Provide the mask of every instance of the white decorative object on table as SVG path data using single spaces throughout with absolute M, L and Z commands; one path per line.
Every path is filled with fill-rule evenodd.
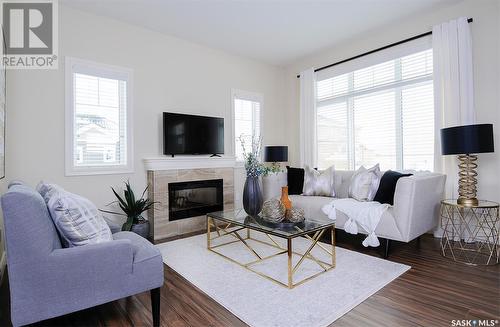
M 301 208 L 292 207 L 290 210 L 290 214 L 288 218 L 287 218 L 290 222 L 295 223 L 301 222 L 305 220 L 305 211 Z
M 286 210 L 283 204 L 277 199 L 271 199 L 264 202 L 264 203 L 261 214 L 264 220 L 277 223 L 283 221 L 285 218 L 285 214 Z

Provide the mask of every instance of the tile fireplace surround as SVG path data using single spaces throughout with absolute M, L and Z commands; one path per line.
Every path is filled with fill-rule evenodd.
M 148 211 L 148 216 L 151 226 L 151 231 L 154 242 L 169 237 L 205 229 L 205 215 L 172 221 L 169 220 L 169 206 L 168 183 L 196 181 L 219 179 L 223 179 L 223 196 L 224 210 L 230 210 L 234 208 L 234 173 L 235 159 L 230 157 L 215 158 L 199 157 L 178 157 L 173 158 L 165 158 L 145 159 L 144 161 L 147 172 L 148 184 L 149 186 L 148 195 L 151 200 L 157 202 L 154 207 Z

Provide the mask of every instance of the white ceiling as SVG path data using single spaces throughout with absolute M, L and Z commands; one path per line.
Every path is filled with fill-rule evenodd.
M 120 0 L 61 0 L 62 3 L 77 9 L 113 18 L 207 46 L 277 65 L 285 65 L 299 58 L 378 27 L 398 21 L 421 12 L 429 12 L 461 0 Z

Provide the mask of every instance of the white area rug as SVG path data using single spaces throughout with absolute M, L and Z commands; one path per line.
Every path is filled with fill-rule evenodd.
M 411 267 L 337 247 L 336 248 L 336 268 L 318 276 L 290 290 L 274 283 L 206 249 L 206 234 L 156 245 L 162 254 L 165 263 L 201 290 L 250 326 L 259 327 L 284 326 L 288 327 L 295 326 L 306 327 L 327 326 L 362 302 L 410 268 Z M 265 261 L 253 267 L 286 283 L 287 277 L 286 255 L 281 255 Z M 222 253 L 241 262 L 255 261 L 255 257 L 244 245 L 239 242 L 215 249 Z M 312 260 L 305 260 L 297 272 L 294 281 L 298 281 L 319 271 L 320 267 Z M 252 241 L 248 241 L 259 253 L 265 256 L 277 252 L 278 249 Z M 293 240 L 293 251 L 302 252 L 311 244 L 307 239 L 298 238 Z M 312 254 L 324 261 L 328 260 L 326 254 L 316 247 Z M 212 241 L 212 245 L 235 238 L 230 235 Z M 252 237 L 270 241 L 261 234 L 253 232 Z M 274 238 L 280 245 L 285 246 L 284 240 Z M 298 256 L 293 256 L 294 263 L 298 261 Z

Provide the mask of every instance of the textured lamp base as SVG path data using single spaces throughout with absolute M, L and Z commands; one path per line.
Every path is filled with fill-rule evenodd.
M 458 190 L 459 196 L 456 203 L 465 206 L 478 206 L 478 199 L 476 198 L 477 192 L 477 174 L 476 169 L 478 166 L 476 162 L 478 157 L 475 155 L 466 154 L 458 156 L 459 161 L 459 188 Z
M 479 202 L 477 198 L 465 199 L 467 198 L 458 198 L 457 200 L 457 204 L 465 206 L 477 206 Z

